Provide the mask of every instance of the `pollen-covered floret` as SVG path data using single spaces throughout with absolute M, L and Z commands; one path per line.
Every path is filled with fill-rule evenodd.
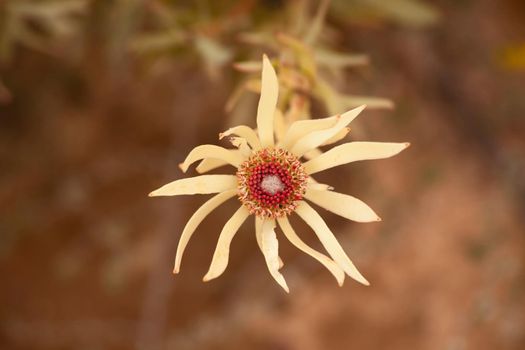
M 241 164 L 237 172 L 238 186 L 238 196 L 241 202 L 249 209 L 250 213 L 254 214 L 262 218 L 273 218 L 282 217 L 293 212 L 297 206 L 296 202 L 302 199 L 306 190 L 306 182 L 308 177 L 303 166 L 296 156 L 285 150 L 277 148 L 274 149 L 266 148 L 255 153 L 247 160 Z

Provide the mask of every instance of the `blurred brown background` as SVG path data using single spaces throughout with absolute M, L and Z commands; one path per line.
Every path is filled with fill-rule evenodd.
M 525 349 L 525 48 L 525 6 L 522 0 L 441 0 L 430 3 L 439 17 L 428 24 L 396 17 L 366 16 L 346 20 L 339 12 L 329 12 L 328 23 L 340 32 L 337 50 L 368 53 L 372 66 L 345 72 L 343 90 L 388 97 L 397 103 L 394 111 L 366 111 L 353 125 L 353 140 L 410 141 L 413 146 L 393 159 L 358 163 L 323 173 L 320 179 L 367 202 L 384 220 L 376 224 L 349 223 L 327 212 L 321 212 L 354 262 L 373 284 L 367 288 L 348 279 L 341 289 L 321 266 L 280 238 L 285 274 L 292 292 L 287 296 L 271 278 L 255 242 L 252 224 L 245 224 L 233 242 L 229 267 L 221 278 L 202 284 L 221 227 L 237 206 L 232 200 L 209 217 L 193 238 L 184 257 L 180 276 L 171 273 L 176 246 L 183 225 L 206 197 L 148 198 L 146 193 L 166 182 L 183 176 L 176 166 L 194 145 L 217 142 L 217 134 L 232 125 L 223 108 L 239 77 L 228 61 L 211 75 L 209 62 L 183 44 L 160 54 L 146 55 L 128 49 L 128 42 L 139 32 L 155 26 L 146 15 L 155 1 L 89 1 L 78 8 L 50 41 L 19 34 L 6 39 L 6 28 L 13 14 L 5 9 L 18 0 L 0 0 L 0 31 L 4 30 L 0 76 L 0 349 L 274 349 L 278 350 L 343 349 Z M 221 38 L 233 60 L 247 49 L 234 41 L 234 33 L 265 21 L 279 24 L 282 1 L 224 1 L 224 11 L 196 30 L 190 17 L 207 10 L 208 1 L 181 2 L 186 15 L 182 28 L 209 33 L 214 23 L 231 24 Z M 30 17 L 22 20 L 34 33 L 54 32 Z M 298 224 L 297 232 L 315 247 L 320 247 L 311 231 Z

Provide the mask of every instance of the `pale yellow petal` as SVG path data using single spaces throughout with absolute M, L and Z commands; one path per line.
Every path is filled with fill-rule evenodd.
M 258 137 L 256 132 L 250 127 L 243 125 L 233 127 L 229 129 L 224 132 L 219 134 L 219 138 L 221 139 L 227 136 L 234 135 L 240 136 L 246 140 L 252 149 L 257 150 L 261 148 L 261 144 Z
M 409 143 L 366 142 L 350 142 L 335 147 L 324 153 L 318 157 L 304 163 L 305 169 L 308 174 L 311 174 L 340 165 L 356 161 L 387 158 L 395 155 L 399 153 L 410 145 Z
M 186 172 L 189 166 L 195 162 L 207 158 L 219 159 L 237 168 L 244 160 L 244 156 L 243 158 L 238 152 L 232 152 L 235 150 L 229 150 L 225 148 L 219 146 L 213 145 L 201 145 L 196 147 L 190 152 L 186 158 L 183 163 L 179 164 L 179 166 L 183 172 Z
M 328 140 L 336 135 L 343 129 L 353 120 L 357 117 L 366 106 L 364 105 L 349 111 L 341 115 L 335 125 L 332 127 L 324 130 L 316 131 L 310 133 L 298 140 L 296 144 L 292 148 L 291 152 L 299 157 L 303 155 L 307 152 L 318 147 Z
M 318 119 L 300 120 L 296 121 L 291 124 L 279 146 L 280 147 L 286 149 L 290 149 L 299 139 L 312 132 L 326 129 L 334 126 L 339 118 L 338 116 L 333 116 L 331 117 Z
M 319 149 L 317 148 L 309 151 L 304 154 L 303 157 L 308 160 L 313 159 L 321 155 L 322 153 L 323 152 Z
M 284 117 L 282 113 L 279 109 L 276 109 L 274 117 L 274 127 L 275 133 L 277 140 L 282 140 L 287 130 L 287 126 Z
M 341 193 L 317 189 L 318 188 L 308 186 L 307 190 L 304 197 L 308 200 L 320 206 L 325 209 L 352 221 L 361 222 L 372 222 L 381 220 L 375 212 L 366 204 L 357 198 Z
M 256 216 L 255 219 L 255 226 L 256 240 L 259 247 L 262 252 L 263 247 L 262 246 L 262 228 L 263 222 L 264 220 Z M 284 265 L 284 264 L 283 260 L 279 257 L 279 269 L 281 269 Z
M 323 254 L 317 251 L 310 247 L 303 241 L 300 238 L 293 229 L 290 224 L 288 219 L 285 217 L 279 218 L 277 220 L 283 232 L 290 242 L 297 248 L 306 254 L 310 256 L 315 259 L 323 265 L 333 274 L 337 281 L 340 286 L 342 286 L 344 281 L 345 275 L 344 271 L 333 261 Z
M 218 194 L 207 201 L 193 214 L 186 224 L 181 235 L 177 249 L 173 273 L 178 273 L 180 269 L 181 260 L 187 245 L 199 224 L 204 220 L 207 215 L 227 200 L 235 196 L 238 190 L 232 190 L 224 192 Z
M 395 106 L 394 102 L 390 99 L 378 97 L 361 96 L 351 95 L 344 95 L 339 97 L 341 98 L 340 104 L 345 108 L 351 108 L 365 104 L 366 104 L 369 109 L 393 109 Z
M 243 161 L 250 157 L 252 153 L 252 151 L 247 142 L 245 138 L 239 137 L 232 137 L 231 136 L 230 141 L 235 147 L 237 147 L 243 160 Z
M 150 193 L 149 196 L 167 196 L 182 195 L 203 194 L 216 193 L 236 189 L 237 185 L 237 177 L 234 175 L 201 175 L 194 177 L 181 179 L 169 183 Z
M 258 106 L 257 115 L 257 126 L 259 137 L 262 147 L 269 147 L 274 146 L 274 115 L 278 98 L 278 91 L 279 87 L 277 77 L 273 67 L 267 56 L 265 54 L 263 57 L 262 84 L 261 89 L 261 94 Z
M 289 294 L 289 289 L 285 280 L 283 276 L 279 271 L 280 265 L 278 253 L 278 241 L 274 230 L 275 226 L 275 219 L 265 219 L 259 232 L 261 236 L 258 240 L 260 240 L 260 246 L 266 262 L 269 271 L 272 276 L 283 289 Z
M 321 146 L 324 146 L 332 144 L 342 139 L 347 135 L 350 130 L 351 129 L 347 127 L 342 130 L 328 140 L 324 142 Z M 315 158 L 319 156 L 323 153 L 320 149 L 316 148 L 309 151 L 304 154 L 303 157 L 308 160 L 314 159 Z
M 310 176 L 307 180 L 307 187 L 310 188 L 320 190 L 325 190 L 325 191 L 334 189 L 332 186 L 325 184 L 318 183 L 316 180 L 311 177 Z
M 348 134 L 351 128 L 347 127 L 345 128 L 344 128 L 335 135 L 326 141 L 320 146 L 323 146 L 330 145 L 339 141 L 345 138 Z
M 369 285 L 369 283 L 361 274 L 346 254 L 334 235 L 320 216 L 313 208 L 304 201 L 300 201 L 298 206 L 296 212 L 314 231 L 324 247 L 337 264 L 351 277 L 357 281 L 365 285 Z
M 260 61 L 240 61 L 242 62 L 237 62 L 233 63 L 233 68 L 241 72 L 248 73 L 256 73 L 261 71 L 262 67 L 262 65 Z
M 223 166 L 228 165 L 228 163 L 222 160 L 218 159 L 208 158 L 204 158 L 199 164 L 196 168 L 196 171 L 201 174 Z M 237 150 L 231 150 L 234 151 L 239 151 Z
M 225 271 L 228 264 L 229 258 L 229 251 L 231 242 L 240 227 L 250 214 L 248 210 L 242 205 L 226 223 L 221 232 L 218 241 L 212 260 L 209 270 L 202 280 L 206 282 L 219 276 Z

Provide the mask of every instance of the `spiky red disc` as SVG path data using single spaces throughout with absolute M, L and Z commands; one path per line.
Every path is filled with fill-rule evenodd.
M 297 157 L 285 150 L 276 148 L 276 149 L 265 148 L 255 153 L 247 160 L 241 164 L 237 172 L 238 184 L 238 196 L 240 201 L 249 209 L 251 213 L 261 217 L 270 218 L 282 217 L 289 214 L 295 210 L 297 206 L 296 202 L 302 199 L 306 190 L 306 185 L 307 175 L 302 164 Z

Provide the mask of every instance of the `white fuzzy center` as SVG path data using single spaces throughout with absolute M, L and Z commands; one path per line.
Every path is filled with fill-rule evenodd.
M 285 186 L 282 182 L 279 176 L 275 175 L 268 175 L 263 178 L 263 179 L 261 183 L 261 187 L 263 191 L 272 195 L 284 190 Z

